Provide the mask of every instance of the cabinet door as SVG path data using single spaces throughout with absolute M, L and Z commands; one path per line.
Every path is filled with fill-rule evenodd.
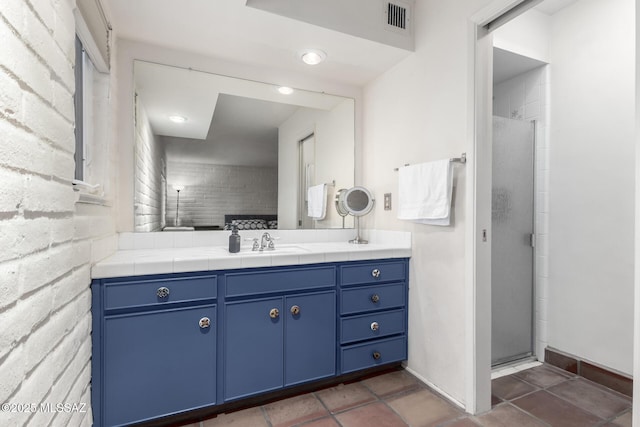
M 226 309 L 224 341 L 224 369 L 225 373 L 224 388 L 225 401 L 281 388 L 283 384 L 283 326 L 282 297 L 244 301 L 226 304 Z
M 331 291 L 319 293 L 291 296 L 285 297 L 285 314 L 286 318 L 285 327 L 285 385 L 288 386 L 335 375 L 336 369 L 336 291 Z
M 215 305 L 202 306 L 104 317 L 104 334 L 103 380 L 104 384 L 104 425 L 110 426 L 126 424 L 215 404 L 216 400 L 216 335 L 215 331 L 216 309 Z M 210 326 L 200 327 L 200 320 L 206 318 L 210 320 Z

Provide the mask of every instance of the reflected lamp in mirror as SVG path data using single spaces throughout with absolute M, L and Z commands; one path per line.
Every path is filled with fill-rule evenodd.
M 186 226 L 182 226 L 180 218 L 180 192 L 186 189 L 184 185 L 172 185 L 170 186 L 176 193 L 176 206 L 174 224 L 173 226 L 165 226 L 161 231 L 194 231 L 194 227 Z
M 179 213 L 179 209 L 180 191 L 184 191 L 184 186 L 182 185 L 174 185 L 173 187 L 174 189 L 177 193 L 176 212 L 175 223 L 175 227 L 179 227 L 180 226 Z

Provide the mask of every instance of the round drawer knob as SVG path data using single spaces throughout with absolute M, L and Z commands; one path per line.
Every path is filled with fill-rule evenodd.
M 199 320 L 199 325 L 201 329 L 205 329 L 210 327 L 211 323 L 210 319 L 208 317 L 204 317 Z
M 378 303 L 380 300 L 380 298 L 378 294 L 373 294 L 371 297 L 371 301 L 374 303 Z
M 375 269 L 371 271 L 373 272 L 371 273 L 374 278 L 378 278 L 379 277 L 381 272 L 380 271 L 379 269 Z
M 159 298 L 165 298 L 169 296 L 170 292 L 169 288 L 165 287 L 161 287 L 159 288 L 158 288 L 156 293 Z
M 370 326 L 371 330 L 374 331 L 378 331 L 379 327 L 379 326 L 378 322 L 372 322 Z
M 296 315 L 300 314 L 300 307 L 296 305 L 295 305 L 291 307 L 290 311 L 292 315 Z
M 374 351 L 372 354 L 373 359 L 375 360 L 379 360 L 381 357 L 381 353 L 377 351 Z
M 270 318 L 275 319 L 279 317 L 279 310 L 276 308 L 274 308 L 270 310 L 269 314 Z

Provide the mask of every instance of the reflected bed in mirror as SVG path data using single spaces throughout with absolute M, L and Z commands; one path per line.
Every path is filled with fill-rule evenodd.
M 307 189 L 318 184 L 335 182 L 336 186 L 328 186 L 327 200 L 333 200 L 336 188 L 353 187 L 354 180 L 354 99 L 296 89 L 289 95 L 281 94 L 275 85 L 141 61 L 134 61 L 135 105 L 135 156 L 134 217 L 135 231 L 159 231 L 167 227 L 192 227 L 196 230 L 210 230 L 223 229 L 234 220 L 257 221 L 246 225 L 272 229 L 325 228 L 343 228 L 343 218 L 333 209 L 328 209 L 323 220 L 314 220 L 307 216 Z M 352 217 L 344 225 L 353 228 Z

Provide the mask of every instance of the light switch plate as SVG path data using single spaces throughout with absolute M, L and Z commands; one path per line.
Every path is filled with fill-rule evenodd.
M 391 210 L 392 208 L 392 202 L 391 204 L 392 194 L 390 193 L 385 193 L 384 196 L 384 210 Z

